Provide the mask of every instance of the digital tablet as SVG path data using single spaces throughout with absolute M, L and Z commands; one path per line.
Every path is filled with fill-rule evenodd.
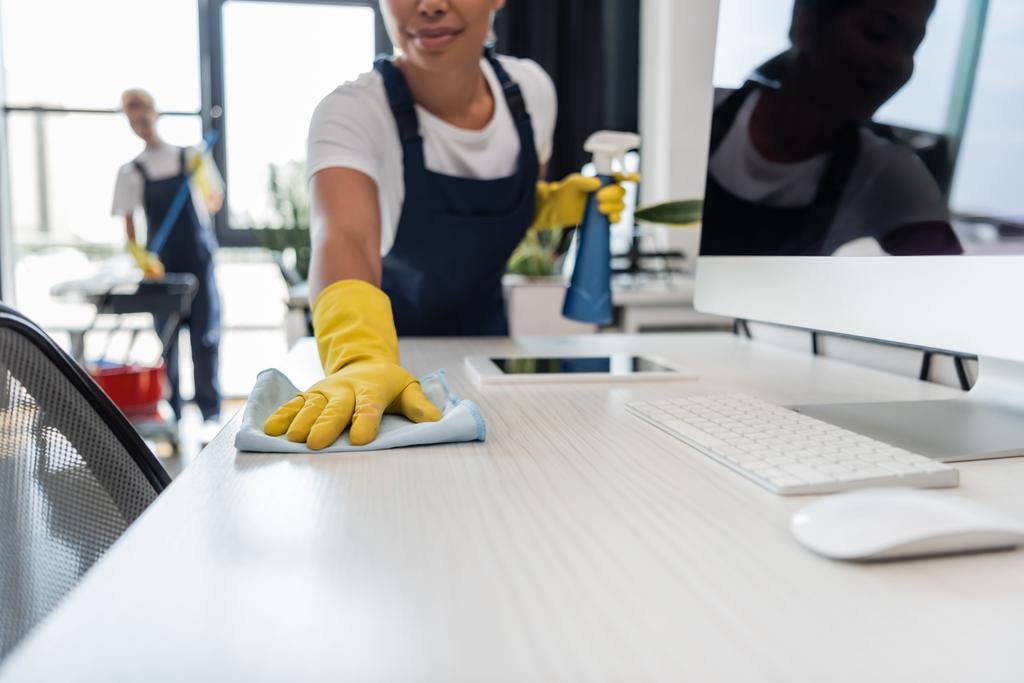
M 492 357 L 484 356 L 470 356 L 466 358 L 466 364 L 472 378 L 479 385 L 548 382 L 548 383 L 590 381 L 626 381 L 679 380 L 694 379 L 692 374 L 651 355 L 614 354 L 597 356 Z

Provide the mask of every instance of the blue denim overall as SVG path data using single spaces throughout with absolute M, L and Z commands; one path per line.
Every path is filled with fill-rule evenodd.
M 378 59 L 374 67 L 382 74 L 389 103 L 398 126 L 403 151 L 405 196 L 394 244 L 383 260 L 382 289 L 390 296 L 398 335 L 407 336 L 445 336 L 506 335 L 508 331 L 501 281 L 508 259 L 532 223 L 535 206 L 535 187 L 539 168 L 531 121 L 520 89 L 489 50 L 485 55 L 497 76 L 520 138 L 518 168 L 512 176 L 491 180 L 478 180 L 444 175 L 427 170 L 414 100 L 402 74 L 388 59 Z
M 199 287 L 191 305 L 191 312 L 184 322 L 189 328 L 194 370 L 195 400 L 205 420 L 219 416 L 221 397 L 218 375 L 220 331 L 220 304 L 214 276 L 213 252 L 217 246 L 211 234 L 202 226 L 190 197 L 184 205 L 158 254 L 168 273 L 191 273 L 197 278 Z M 180 149 L 180 172 L 175 176 L 157 180 L 150 178 L 141 164 L 135 160 L 134 165 L 144 180 L 144 208 L 148 226 L 153 230 L 161 224 L 182 184 L 189 181 L 186 163 L 186 149 Z M 181 417 L 177 339 L 177 335 L 163 351 L 167 376 L 171 391 L 171 404 L 176 416 Z M 162 330 L 167 321 L 160 315 L 155 322 L 158 330 Z

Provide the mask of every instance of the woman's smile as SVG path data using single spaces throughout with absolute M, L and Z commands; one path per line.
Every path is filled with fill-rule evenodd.
M 458 38 L 465 30 L 461 28 L 451 27 L 432 27 L 409 31 L 408 35 L 420 49 L 428 51 L 436 51 L 445 48 Z

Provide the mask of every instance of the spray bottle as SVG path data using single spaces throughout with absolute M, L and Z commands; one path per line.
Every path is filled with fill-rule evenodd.
M 611 323 L 613 319 L 611 278 L 610 226 L 608 218 L 598 210 L 596 193 L 589 196 L 583 222 L 580 226 L 576 260 L 569 288 L 564 301 L 563 316 L 575 320 L 603 325 Z M 613 161 L 617 159 L 623 164 L 625 153 L 639 146 L 641 137 L 634 133 L 610 131 L 598 131 L 589 136 L 584 145 L 584 150 L 593 154 L 593 163 L 602 186 L 612 183 Z

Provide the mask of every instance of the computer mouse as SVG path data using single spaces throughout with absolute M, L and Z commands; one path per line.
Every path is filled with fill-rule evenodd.
M 895 487 L 858 490 L 835 495 L 815 501 L 794 514 L 789 527 L 799 542 L 816 553 L 832 559 L 865 561 L 971 552 L 1011 548 L 1024 543 L 1024 524 L 955 493 Z

